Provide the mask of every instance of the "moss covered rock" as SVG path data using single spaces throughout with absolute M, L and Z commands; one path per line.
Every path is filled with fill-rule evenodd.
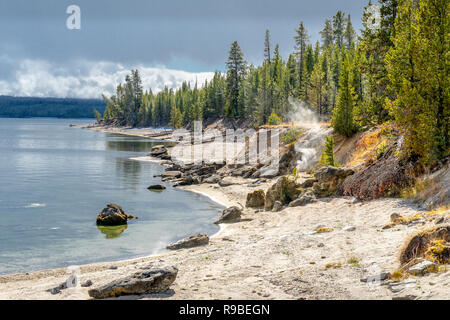
M 247 197 L 246 206 L 249 208 L 263 208 L 265 205 L 265 192 L 262 190 L 256 190 L 256 191 L 248 193 Z

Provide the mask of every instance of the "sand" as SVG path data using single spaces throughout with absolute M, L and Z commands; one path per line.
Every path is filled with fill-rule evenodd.
M 450 299 L 450 279 L 448 270 L 419 277 L 411 277 L 400 283 L 389 281 L 366 283 L 360 280 L 385 272 L 392 272 L 399 268 L 398 253 L 405 240 L 419 229 L 435 226 L 433 221 L 409 226 L 401 225 L 385 230 L 381 228 L 390 221 L 391 214 L 396 213 L 406 217 L 416 214 L 419 209 L 403 199 L 384 199 L 361 203 L 352 198 L 324 199 L 304 207 L 287 208 L 277 213 L 245 209 L 242 222 L 221 226 L 220 232 L 211 237 L 209 245 L 196 248 L 164 252 L 154 256 L 125 261 L 89 264 L 80 267 L 79 277 L 80 283 L 90 280 L 94 283 L 91 288 L 99 286 L 131 274 L 150 264 L 156 266 L 176 266 L 179 270 L 177 278 L 169 291 L 156 295 L 120 297 L 120 299 L 288 299 L 332 299 L 336 300 L 359 299 Z M 65 289 L 54 295 L 47 291 L 66 281 L 70 275 L 66 268 L 23 274 L 0 276 L 0 299 L 89 299 L 88 288 L 78 287 Z M 275 182 L 270 180 L 256 187 L 248 187 L 255 180 L 236 179 L 236 185 L 225 187 L 205 184 L 182 188 L 187 191 L 200 193 L 227 207 L 244 205 L 247 193 L 256 189 L 266 189 Z M 321 233 L 314 232 L 319 227 L 330 228 L 331 232 Z M 345 231 L 348 226 L 354 227 L 354 231 Z M 141 129 L 142 137 L 149 133 Z M 149 161 L 147 156 L 138 160 Z M 122 134 L 124 130 L 112 130 Z
M 416 214 L 417 208 L 401 199 L 386 199 L 362 203 L 354 203 L 354 199 L 344 198 L 322 200 L 304 207 L 286 209 L 278 213 L 262 212 L 246 208 L 243 222 L 227 225 L 217 234 L 212 237 L 208 246 L 162 253 L 152 257 L 109 263 L 99 263 L 82 266 L 80 272 L 80 283 L 90 279 L 95 287 L 130 274 L 151 263 L 155 266 L 175 265 L 179 270 L 177 278 L 169 291 L 159 295 L 135 296 L 123 297 L 119 299 L 396 299 L 404 298 L 427 299 L 450 299 L 450 279 L 448 271 L 421 277 L 411 277 L 398 286 L 390 281 L 368 284 L 360 281 L 371 275 L 395 270 L 400 266 L 396 256 L 405 239 L 419 228 L 428 226 L 400 226 L 387 230 L 381 228 L 389 221 L 391 213 L 399 213 L 405 216 Z M 89 299 L 88 288 L 69 288 L 56 295 L 46 291 L 64 282 L 70 275 L 66 269 L 55 269 L 35 273 L 0 276 L 0 299 Z M 251 190 L 242 180 L 241 184 L 223 188 L 216 185 L 202 185 L 186 187 L 184 189 L 203 194 L 226 206 L 244 203 L 247 192 Z M 331 232 L 319 234 L 314 231 L 320 226 L 334 228 Z M 339 264 L 340 268 L 326 268 L 326 264 Z M 346 226 L 354 226 L 356 231 L 343 231 Z M 260 187 L 268 188 L 270 181 Z M 116 266 L 117 270 L 110 270 L 110 266 Z

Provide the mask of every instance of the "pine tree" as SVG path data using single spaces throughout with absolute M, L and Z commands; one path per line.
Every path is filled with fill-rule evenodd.
M 326 18 L 324 27 L 322 31 L 320 31 L 321 36 L 322 40 L 322 48 L 324 49 L 330 46 L 331 45 L 333 45 L 334 33 L 332 23 L 328 18 L 327 20 Z
M 296 36 L 294 37 L 298 66 L 298 77 L 297 82 L 300 96 L 302 93 L 304 80 L 305 78 L 304 71 L 305 59 L 306 49 L 309 38 L 307 31 L 302 21 L 301 21 L 298 28 L 296 30 Z
M 332 122 L 333 127 L 337 133 L 347 136 L 351 136 L 356 130 L 356 126 L 353 117 L 353 110 L 355 106 L 356 97 L 355 96 L 355 91 L 352 85 L 353 81 L 353 77 L 350 58 L 348 52 L 345 56 L 342 67 L 341 74 L 339 81 L 339 90 L 336 107 L 333 111 Z
M 347 50 L 350 50 L 352 46 L 352 44 L 355 38 L 356 34 L 351 21 L 351 17 L 352 16 L 348 15 L 346 26 L 344 34 L 345 43 Z
M 326 93 L 326 86 L 325 73 L 323 70 L 323 57 L 321 56 L 318 63 L 315 66 L 311 75 L 311 79 L 310 81 L 311 85 L 311 89 L 310 102 L 312 107 L 316 109 L 316 110 L 321 116 L 323 113 L 322 107 L 324 105 Z
M 243 57 L 242 51 L 237 41 L 234 41 L 231 46 L 229 53 L 229 57 L 226 65 L 228 69 L 227 76 L 227 115 L 233 117 L 239 117 L 242 115 L 243 109 L 241 92 L 242 88 L 242 81 L 244 77 L 246 67 L 246 63 Z
M 448 0 L 424 0 L 418 3 L 413 0 L 400 0 L 395 25 L 394 47 L 390 49 L 386 59 L 387 67 L 390 83 L 390 89 L 397 94 L 395 98 L 389 101 L 390 111 L 403 130 L 406 156 L 420 159 L 423 164 L 428 165 L 448 155 L 450 146 L 449 139 L 449 102 L 448 55 L 449 44 L 448 40 L 449 26 Z
M 345 20 L 343 12 L 339 10 L 333 18 L 333 35 L 335 43 L 339 48 L 343 48 L 344 28 L 344 20 Z
M 333 136 L 326 136 L 325 139 L 325 149 L 321 156 L 319 163 L 319 168 L 327 166 L 337 167 L 339 165 L 335 162 L 334 155 L 334 140 Z

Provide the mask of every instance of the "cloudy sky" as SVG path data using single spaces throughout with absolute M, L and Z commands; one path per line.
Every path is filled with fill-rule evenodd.
M 299 21 L 303 20 L 313 41 L 318 40 L 325 18 L 331 17 L 339 9 L 352 16 L 353 24 L 357 30 L 361 27 L 360 19 L 367 0 L 172 0 L 123 0 L 119 1 L 101 0 L 1 0 L 0 5 L 0 95 L 71 97 L 100 97 L 101 93 L 110 94 L 131 68 L 138 68 L 142 73 L 145 88 L 157 91 L 165 86 L 176 87 L 184 80 L 204 82 L 215 70 L 224 71 L 229 46 L 234 39 L 239 42 L 249 63 L 258 64 L 262 61 L 265 29 L 270 29 L 273 44 L 278 43 L 283 58 L 293 51 L 293 37 Z M 66 27 L 67 7 L 74 4 L 81 8 L 81 30 L 70 30 Z

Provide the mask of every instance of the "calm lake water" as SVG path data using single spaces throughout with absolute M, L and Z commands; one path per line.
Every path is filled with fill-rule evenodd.
M 111 261 L 154 254 L 164 249 L 167 244 L 198 232 L 213 234 L 219 230 L 213 223 L 223 208 L 205 197 L 168 187 L 163 193 L 153 193 L 146 190 L 149 185 L 161 183 L 160 179 L 152 176 L 165 171 L 156 163 L 135 161 L 129 158 L 142 156 L 149 152 L 152 146 L 159 143 L 144 139 L 111 134 L 69 127 L 69 124 L 86 124 L 90 120 L 30 119 L 12 119 L 0 118 L 0 274 L 31 271 L 103 261 Z M 98 229 L 95 223 L 97 214 L 107 203 L 118 203 L 128 213 L 140 217 L 130 222 L 126 228 L 114 228 Z

